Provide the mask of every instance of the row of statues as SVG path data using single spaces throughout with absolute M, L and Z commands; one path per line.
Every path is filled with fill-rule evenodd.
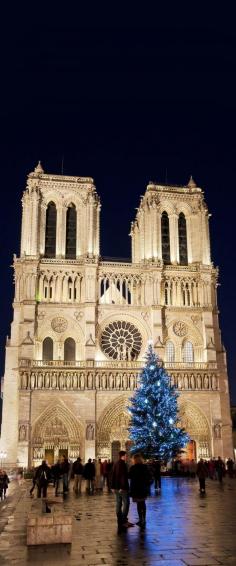
M 46 372 L 23 372 L 21 375 L 21 389 L 57 389 L 62 390 L 66 389 L 79 390 L 89 389 L 106 390 L 132 390 L 136 389 L 138 381 L 138 374 L 131 373 L 113 372 L 108 373 L 90 372 L 63 372 L 50 371 Z M 218 378 L 215 374 L 210 375 L 206 373 L 202 375 L 197 373 L 197 375 L 184 373 L 180 373 L 171 377 L 171 382 L 177 389 L 196 390 L 215 390 L 219 389 Z
M 61 390 L 68 389 L 76 390 L 93 389 L 97 389 L 134 390 L 137 386 L 137 375 L 133 373 L 119 373 L 115 374 L 111 372 L 108 374 L 104 373 L 82 372 L 34 372 L 29 373 L 23 372 L 21 376 L 21 389 L 57 389 Z

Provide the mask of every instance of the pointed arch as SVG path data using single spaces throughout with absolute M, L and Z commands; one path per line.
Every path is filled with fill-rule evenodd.
M 43 340 L 42 349 L 42 357 L 43 361 L 52 361 L 53 359 L 53 341 L 51 337 L 47 337 Z
M 180 265 L 188 265 L 188 259 L 187 238 L 187 227 L 186 220 L 185 216 L 183 212 L 180 212 L 178 219 L 178 226 L 179 246 L 179 259 Z
M 185 363 L 193 363 L 194 361 L 194 348 L 192 342 L 189 340 L 185 340 L 182 347 L 182 361 Z
M 175 347 L 173 342 L 169 340 L 166 344 L 166 362 L 170 363 L 174 363 L 175 361 Z
M 161 216 L 161 230 L 162 250 L 162 257 L 164 264 L 170 264 L 170 238 L 169 221 L 169 217 L 166 211 L 163 211 L 162 215 Z
M 64 435 L 67 432 L 68 437 L 70 444 L 77 444 L 81 441 L 82 437 L 83 430 L 82 425 L 70 410 L 65 404 L 61 402 L 57 402 L 49 405 L 41 414 L 36 420 L 33 424 L 33 444 L 44 444 L 46 436 L 46 431 L 50 425 L 51 422 L 55 422 L 56 418 L 60 424 L 61 422 L 64 429 Z M 52 431 L 52 443 L 53 441 L 53 429 Z
M 45 243 L 45 257 L 50 258 L 52 258 L 56 256 L 56 238 L 57 216 L 57 211 L 55 203 L 51 201 L 51 202 L 48 203 L 46 213 L 46 220 Z
M 65 258 L 68 259 L 75 259 L 76 257 L 76 246 L 77 224 L 77 213 L 75 205 L 72 203 L 68 206 L 66 216 L 66 241 Z
M 74 361 L 76 358 L 76 344 L 74 339 L 70 337 L 67 337 L 64 343 L 64 361 Z
M 179 411 L 180 425 L 185 428 L 190 437 L 190 439 L 196 441 L 197 453 L 197 458 L 209 458 L 211 455 L 211 445 L 210 440 L 211 434 L 210 430 L 211 430 L 209 422 L 206 416 L 202 411 L 196 404 L 191 401 L 183 401 L 179 407 Z

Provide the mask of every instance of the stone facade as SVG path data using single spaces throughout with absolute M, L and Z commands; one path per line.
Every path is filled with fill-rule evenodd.
M 180 393 L 181 419 L 192 440 L 187 450 L 187 457 L 232 456 L 232 434 L 230 414 L 226 357 L 219 330 L 217 301 L 217 270 L 211 262 L 208 222 L 209 216 L 203 192 L 191 178 L 188 185 L 179 187 L 149 184 L 131 226 L 132 262 L 103 261 L 100 256 L 100 202 L 92 179 L 46 174 L 39 163 L 34 172 L 29 174 L 22 201 L 23 209 L 20 258 L 14 257 L 15 289 L 14 316 L 11 328 L 11 337 L 7 340 L 1 449 L 6 451 L 8 464 L 35 465 L 45 456 L 51 462 L 65 451 L 73 459 L 79 452 L 83 459 L 91 456 L 114 457 L 119 447 L 127 446 L 128 401 L 136 387 L 139 373 L 143 365 L 147 343 L 151 339 Z

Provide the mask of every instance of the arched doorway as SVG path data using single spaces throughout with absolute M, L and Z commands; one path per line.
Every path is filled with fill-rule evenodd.
M 41 460 L 46 458 L 51 465 L 53 463 L 64 454 L 70 458 L 74 459 L 81 453 L 82 433 L 82 426 L 68 408 L 62 403 L 57 403 L 49 406 L 36 421 L 33 427 L 32 444 L 32 453 L 31 457 L 33 465 L 36 466 L 41 462 Z
M 182 459 L 198 460 L 200 458 L 207 459 L 211 457 L 210 428 L 207 419 L 200 409 L 193 402 L 188 401 L 182 403 L 180 407 L 180 416 L 181 426 L 185 428 L 190 438 L 190 442 L 186 446 L 183 452 Z
M 113 401 L 108 406 L 103 412 L 99 420 L 97 430 L 98 428 L 97 437 L 97 457 L 103 458 L 118 459 L 117 453 L 121 450 L 126 450 L 129 439 L 128 427 L 130 418 L 127 408 L 128 404 L 128 398 L 124 396 L 120 396 Z

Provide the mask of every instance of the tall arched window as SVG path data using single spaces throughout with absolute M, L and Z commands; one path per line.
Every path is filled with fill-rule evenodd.
M 76 232 L 77 214 L 76 209 L 74 204 L 72 204 L 68 207 L 66 217 L 66 244 L 65 257 L 68 258 L 76 258 Z
M 64 343 L 64 360 L 67 361 L 74 361 L 75 359 L 75 340 L 72 338 L 67 338 Z
M 161 228 L 162 248 L 162 257 L 164 264 L 170 264 L 170 243 L 169 222 L 169 218 L 167 212 L 163 211 L 161 218 Z
M 52 338 L 48 337 L 46 337 L 43 341 L 42 355 L 42 359 L 45 361 L 48 361 L 53 360 L 53 342 Z
M 179 245 L 179 261 L 181 265 L 187 265 L 188 263 L 187 239 L 187 231 L 185 215 L 181 212 L 179 215 L 178 222 Z
M 46 222 L 45 245 L 45 257 L 51 258 L 55 257 L 56 253 L 56 232 L 57 216 L 57 212 L 55 204 L 56 203 L 50 202 L 47 207 L 46 216 Z
M 174 345 L 172 341 L 168 341 L 166 345 L 166 361 L 170 363 L 174 363 L 175 361 L 175 349 Z
M 182 361 L 185 363 L 190 363 L 194 362 L 194 351 L 193 344 L 189 341 L 185 341 L 183 346 L 182 355 Z

